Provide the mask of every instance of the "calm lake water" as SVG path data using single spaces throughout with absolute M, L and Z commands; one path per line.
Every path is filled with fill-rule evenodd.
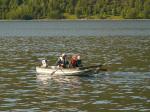
M 94 21 L 67 21 L 61 20 L 59 21 L 1 21 L 0 24 L 0 111 L 29 112 L 43 111 L 56 112 L 97 112 L 114 111 L 112 112 L 121 111 L 137 111 L 150 112 L 150 36 L 150 20 L 144 20 L 112 21 L 108 20 Z M 90 77 L 59 77 L 51 79 L 39 79 L 36 75 L 35 66 L 39 64 L 41 59 L 45 58 L 49 60 L 49 65 L 53 65 L 57 59 L 57 58 L 62 52 L 66 52 L 69 56 L 75 53 L 80 53 L 83 61 L 84 66 L 102 63 L 109 70 L 106 72 L 102 72 L 98 74 L 94 74 Z

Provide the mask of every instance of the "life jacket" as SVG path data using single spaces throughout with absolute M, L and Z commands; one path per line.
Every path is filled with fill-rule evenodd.
M 71 63 L 72 67 L 76 67 L 77 63 L 77 59 L 75 58 L 71 58 Z

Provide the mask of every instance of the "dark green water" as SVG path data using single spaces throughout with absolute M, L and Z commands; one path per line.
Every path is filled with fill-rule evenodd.
M 41 111 L 46 111 L 55 112 L 59 111 L 72 112 L 80 112 L 123 111 L 139 111 L 150 112 L 150 36 L 150 21 L 118 21 L 120 22 L 112 21 L 69 21 L 33 22 L 29 22 L 0 22 L 0 99 L 0 111 L 28 112 Z M 84 65 L 91 65 L 99 63 L 104 63 L 108 71 L 97 74 L 90 77 L 59 77 L 51 79 L 40 78 L 36 77 L 35 66 L 39 64 L 41 59 L 48 58 L 50 66 L 54 64 L 61 52 L 65 52 L 69 55 L 75 53 L 79 53 L 81 54 Z M 107 23 L 107 28 L 103 28 Z M 67 27 L 70 31 L 66 31 Z

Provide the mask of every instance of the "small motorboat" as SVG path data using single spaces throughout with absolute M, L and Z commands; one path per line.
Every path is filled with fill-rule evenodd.
M 36 73 L 39 74 L 44 74 L 42 75 L 46 74 L 44 75 L 48 74 L 48 76 L 64 75 L 65 76 L 83 76 L 99 72 L 100 71 L 101 71 L 102 64 L 101 66 L 101 64 L 99 65 L 90 66 L 86 67 L 82 67 L 70 68 L 63 68 L 56 66 L 48 66 L 47 62 L 46 60 L 42 60 L 42 66 L 40 67 L 36 67 Z
M 47 74 L 51 76 L 55 75 L 59 75 L 72 76 L 83 76 L 99 72 L 100 70 L 101 72 L 101 66 L 103 65 L 96 65 L 92 66 L 84 67 L 70 68 L 61 68 L 56 66 L 42 67 L 36 67 L 36 73 L 39 74 Z
M 85 67 L 77 68 L 60 68 L 56 66 L 52 66 L 44 68 L 42 67 L 36 67 L 36 70 L 37 74 L 48 74 L 52 76 L 54 75 L 58 75 L 73 76 L 82 76 L 87 75 L 91 73 L 94 73 L 98 70 L 95 68 L 83 68 Z

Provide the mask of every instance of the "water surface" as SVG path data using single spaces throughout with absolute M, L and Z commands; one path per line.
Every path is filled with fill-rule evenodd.
M 118 21 L 110 20 L 85 20 L 81 21 L 77 20 L 76 21 L 68 20 L 53 20 L 49 21 L 1 21 L 0 24 L 0 36 L 8 36 L 6 37 L 19 36 L 23 37 L 32 36 L 37 37 L 41 36 L 42 37 L 49 36 L 53 37 L 54 36 L 60 36 L 58 37 L 66 36 L 64 37 L 72 36 L 76 37 L 83 36 L 110 36 L 108 37 L 113 36 L 111 37 L 118 36 L 124 37 L 129 36 L 140 36 L 142 37 L 149 36 L 150 34 L 149 30 L 150 22 L 149 20 L 122 20 Z
M 150 32 L 150 21 L 67 21 L 62 21 L 28 22 L 14 21 L 16 22 L 0 22 L 0 111 L 30 112 L 31 111 L 48 111 L 55 112 L 59 111 L 72 112 L 87 112 L 110 111 L 137 111 L 150 112 L 150 94 L 149 96 L 150 88 Z M 53 65 L 62 51 L 68 53 L 68 58 L 74 53 L 80 53 L 83 61 L 83 65 L 92 65 L 102 63 L 109 70 L 106 72 L 102 72 L 98 74 L 91 74 L 91 77 L 56 77 L 52 78 L 42 77 L 36 77 L 35 66 L 39 64 L 41 59 L 45 58 L 49 60 L 49 65 Z

